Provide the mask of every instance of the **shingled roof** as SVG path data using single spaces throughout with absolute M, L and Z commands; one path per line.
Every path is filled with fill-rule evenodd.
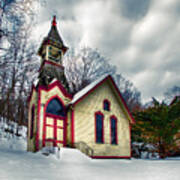
M 67 52 L 68 47 L 65 46 L 61 37 L 58 31 L 57 26 L 56 20 L 56 16 L 54 16 L 53 19 L 52 23 L 51 28 L 47 36 L 48 37 L 45 37 L 38 51 L 39 56 L 40 55 L 43 49 L 43 46 L 47 44 L 52 44 L 50 45 L 56 46 L 61 49 L 62 49 L 62 50 L 65 55 L 66 50 Z
M 123 108 L 128 118 L 133 125 L 135 122 L 135 121 L 128 108 L 126 103 L 123 98 L 118 88 L 111 75 L 105 75 L 101 77 L 95 81 L 91 83 L 87 86 L 75 94 L 71 102 L 70 103 L 71 105 L 75 105 L 76 104 L 86 97 L 89 94 L 93 91 L 103 83 L 106 81 L 110 81 L 112 84 L 112 86 L 115 90 L 118 95 L 118 96 L 120 100 L 123 105 Z
M 54 16 L 53 19 L 51 28 L 48 34 L 47 39 L 49 39 L 57 42 L 57 43 L 62 45 L 63 47 L 63 42 L 58 32 L 56 24 L 57 24 L 56 21 L 56 16 Z

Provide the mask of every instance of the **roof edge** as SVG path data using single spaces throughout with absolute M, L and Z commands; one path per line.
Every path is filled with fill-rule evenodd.
M 49 91 L 56 86 L 57 86 L 64 95 L 66 97 L 70 99 L 72 99 L 72 95 L 68 93 L 66 89 L 65 89 L 61 83 L 62 82 L 60 82 L 57 80 L 53 81 L 55 82 L 50 83 L 47 87 L 42 85 L 39 86 L 39 90 Z
M 135 121 L 129 110 L 129 109 L 125 101 L 120 92 L 120 91 L 117 86 L 111 75 L 108 75 L 106 76 L 91 89 L 90 89 L 83 95 L 78 99 L 70 104 L 73 106 L 75 106 L 77 104 L 83 99 L 87 96 L 98 87 L 102 84 L 109 79 L 112 83 L 113 86 L 117 92 L 119 96 L 124 107 L 123 109 L 127 112 L 124 113 L 126 113 L 130 122 L 130 123 L 135 124 Z

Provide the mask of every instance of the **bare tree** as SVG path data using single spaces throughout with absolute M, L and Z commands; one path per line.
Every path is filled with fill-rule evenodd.
M 116 74 L 114 77 L 116 83 L 124 99 L 125 100 L 130 111 L 133 112 L 138 110 L 142 108 L 141 99 L 141 94 L 139 90 L 138 92 L 138 90 L 133 84 L 133 83 L 126 79 L 120 74 Z
M 71 49 L 67 54 L 64 59 L 65 73 L 72 93 L 75 93 L 80 90 L 99 77 L 106 74 L 113 74 L 117 71 L 116 70 L 115 66 L 112 66 L 108 64 L 106 59 L 96 50 L 88 47 L 80 49 Z
M 86 86 L 100 77 L 104 75 L 109 74 L 113 77 L 122 94 L 123 98 L 125 99 L 130 110 L 133 111 L 136 109 L 140 108 L 141 104 L 141 94 L 133 85 L 133 83 L 128 80 L 125 79 L 121 74 L 117 74 L 116 71 L 116 67 L 112 65 L 109 64 L 107 59 L 100 54 L 96 49 L 88 48 L 90 47 L 84 47 L 86 48 L 78 49 L 71 49 L 67 54 L 64 59 L 64 63 L 66 76 L 71 90 L 73 94 L 77 92 Z
M 38 67 L 36 52 L 36 44 L 30 40 L 31 36 L 32 25 L 35 23 L 34 18 L 35 14 L 33 8 L 33 0 L 24 0 L 20 1 L 10 0 L 3 0 L 0 5 L 0 14 L 1 18 L 0 25 L 0 30 L 1 34 L 0 39 L 1 40 L 0 45 L 0 95 L 1 106 L 0 115 L 4 117 L 8 120 L 16 121 L 19 124 L 23 124 L 27 117 L 27 95 L 29 94 L 29 90 L 33 80 L 36 76 L 36 74 Z M 18 134 L 18 128 L 16 133 Z

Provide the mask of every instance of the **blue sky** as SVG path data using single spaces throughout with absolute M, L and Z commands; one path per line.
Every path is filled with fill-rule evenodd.
M 142 98 L 144 102 L 150 100 L 152 96 L 162 100 L 163 96 L 163 93 L 169 88 L 175 85 L 180 85 L 180 37 L 180 0 L 95 0 L 47 0 L 42 5 L 39 10 L 37 18 L 38 21 L 36 30 L 37 34 L 37 39 L 41 42 L 43 37 L 47 35 L 50 27 L 50 23 L 53 15 L 56 14 L 58 22 L 58 28 L 66 44 L 70 47 L 74 47 L 79 46 L 79 44 L 97 48 L 105 56 L 109 59 L 109 63 L 117 66 L 118 73 L 120 73 L 134 84 L 142 93 Z

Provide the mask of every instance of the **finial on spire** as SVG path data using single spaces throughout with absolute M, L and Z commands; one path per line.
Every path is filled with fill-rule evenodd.
M 56 24 L 56 16 L 54 15 L 53 17 L 52 26 L 56 26 L 57 22 Z

